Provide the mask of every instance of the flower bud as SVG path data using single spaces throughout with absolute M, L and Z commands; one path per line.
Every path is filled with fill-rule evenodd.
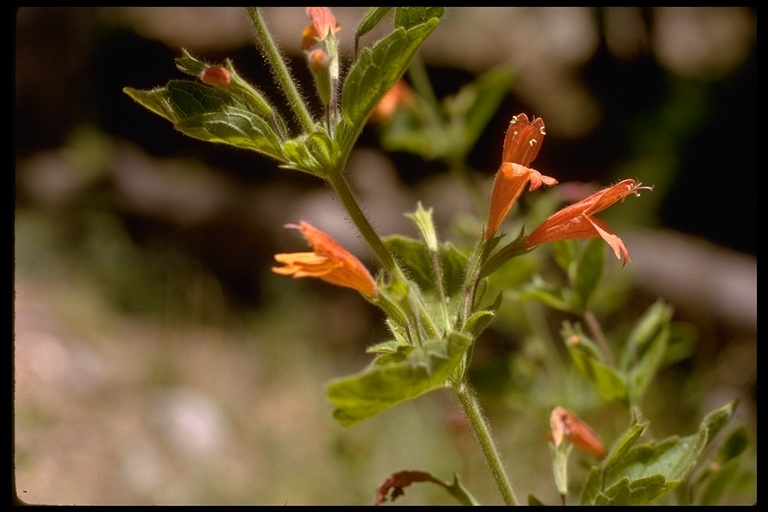
M 228 88 L 230 85 L 230 73 L 226 68 L 219 66 L 213 66 L 205 69 L 201 74 L 200 78 L 203 83 L 220 88 Z

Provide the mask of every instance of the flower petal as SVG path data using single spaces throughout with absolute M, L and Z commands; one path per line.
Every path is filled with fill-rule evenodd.
M 316 277 L 330 283 L 355 289 L 374 299 L 378 296 L 376 284 L 368 271 L 360 261 L 336 242 L 333 238 L 302 220 L 299 225 L 289 224 L 284 227 L 299 229 L 313 248 L 313 252 L 275 254 L 275 260 L 283 264 L 283 267 L 272 267 L 273 272 L 283 275 L 290 275 L 295 278 L 308 277 Z
M 545 135 L 545 126 L 542 118 L 534 118 L 529 122 L 527 115 L 523 113 L 513 117 L 511 121 L 505 136 L 502 160 L 504 162 L 516 163 L 528 167 L 538 154 Z

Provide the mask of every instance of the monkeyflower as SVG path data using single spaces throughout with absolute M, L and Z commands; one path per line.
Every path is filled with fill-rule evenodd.
M 623 259 L 622 269 L 630 260 L 628 252 L 621 238 L 611 232 L 605 223 L 593 215 L 602 211 L 631 194 L 639 196 L 639 189 L 653 190 L 653 187 L 645 186 L 633 179 L 626 179 L 610 187 L 604 189 L 592 195 L 581 201 L 566 207 L 553 214 L 538 226 L 526 239 L 523 249 L 529 249 L 542 243 L 563 240 L 595 238 L 599 236 L 603 238 L 613 250 L 618 259 Z
M 486 239 L 490 239 L 496 232 L 527 184 L 530 191 L 538 189 L 542 184 L 553 185 L 557 183 L 556 179 L 544 175 L 529 166 L 538 154 L 545 135 L 545 127 L 543 119 L 534 117 L 530 122 L 526 114 L 522 113 L 513 117 L 505 136 L 502 159 L 502 163 L 495 177 L 486 232 Z
M 306 27 L 302 34 L 302 48 L 305 52 L 310 70 L 316 85 L 317 92 L 322 102 L 326 107 L 335 102 L 335 87 L 339 77 L 338 46 L 335 35 L 341 28 L 330 9 L 326 7 L 307 7 L 305 11 L 308 17 L 312 20 L 312 24 Z
M 601 440 L 588 424 L 576 416 L 576 414 L 562 407 L 558 406 L 553 409 L 550 418 L 550 423 L 552 438 L 554 442 L 555 446 L 559 446 L 565 438 L 578 448 L 597 457 L 602 457 L 605 453 L 605 448 Z
M 290 275 L 295 278 L 308 277 L 316 277 L 336 285 L 352 288 L 371 298 L 376 298 L 378 295 L 375 282 L 366 268 L 357 258 L 346 250 L 328 234 L 301 220 L 299 225 L 286 223 L 285 227 L 291 229 L 298 229 L 313 248 L 313 252 L 275 254 L 274 259 L 285 266 L 271 268 L 275 273 L 283 275 Z
M 342 27 L 336 22 L 335 17 L 332 12 L 328 7 L 306 7 L 305 11 L 307 15 L 313 23 L 305 28 L 302 35 L 302 49 L 307 50 L 311 47 L 318 41 L 325 40 L 328 35 L 334 36 Z

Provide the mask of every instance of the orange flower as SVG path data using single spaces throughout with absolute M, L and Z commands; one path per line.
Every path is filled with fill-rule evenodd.
M 605 453 L 605 447 L 600 439 L 590 426 L 579 418 L 572 412 L 562 407 L 558 406 L 553 409 L 550 419 L 550 425 L 553 439 L 555 446 L 559 446 L 565 438 L 576 446 L 586 452 L 601 458 Z
M 502 159 L 502 163 L 496 175 L 493 187 L 486 235 L 486 239 L 490 239 L 496 232 L 504 219 L 525 187 L 530 183 L 529 191 L 537 190 L 542 184 L 553 185 L 557 183 L 556 179 L 543 175 L 534 169 L 528 167 L 538 154 L 545 134 L 545 127 L 542 118 L 534 118 L 530 123 L 526 114 L 522 113 L 512 118 L 505 137 Z
M 306 277 L 316 277 L 333 284 L 355 289 L 371 298 L 376 298 L 378 294 L 375 282 L 366 268 L 357 258 L 347 251 L 326 233 L 319 230 L 305 221 L 301 221 L 299 225 L 291 224 L 285 224 L 286 228 L 298 229 L 313 248 L 313 252 L 277 254 L 273 257 L 285 266 L 271 268 L 275 273 L 283 275 L 290 275 L 295 278 Z
M 413 91 L 405 80 L 399 79 L 395 84 L 381 99 L 376 106 L 370 118 L 373 121 L 385 122 L 391 118 L 398 107 L 409 105 L 413 100 Z
M 610 187 L 604 189 L 575 204 L 565 207 L 549 217 L 532 232 L 527 238 L 524 245 L 524 249 L 532 248 L 542 243 L 563 240 L 593 238 L 599 236 L 603 238 L 613 250 L 617 258 L 623 259 L 622 268 L 630 261 L 627 250 L 622 240 L 610 231 L 604 222 L 594 217 L 596 213 L 602 211 L 630 194 L 640 195 L 638 191 L 644 189 L 650 190 L 654 188 L 645 186 L 633 179 L 626 179 Z
M 305 11 L 307 15 L 312 21 L 312 25 L 307 26 L 304 30 L 302 36 L 302 49 L 306 50 L 315 44 L 316 41 L 323 40 L 330 34 L 334 36 L 341 29 L 341 25 L 336 22 L 335 17 L 328 7 L 307 7 Z

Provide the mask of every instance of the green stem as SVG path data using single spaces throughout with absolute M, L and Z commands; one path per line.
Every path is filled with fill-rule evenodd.
M 248 7 L 247 11 L 257 33 L 258 39 L 261 43 L 265 56 L 269 62 L 287 97 L 289 104 L 294 111 L 305 132 L 315 132 L 315 123 L 307 107 L 298 91 L 289 71 L 262 17 L 260 9 L 255 7 Z
M 343 205 L 355 224 L 359 231 L 375 254 L 386 271 L 395 279 L 405 282 L 407 281 L 402 271 L 396 263 L 392 255 L 379 236 L 372 227 L 367 218 L 360 208 L 358 203 L 352 192 L 346 179 L 342 172 L 338 171 L 333 171 L 328 173 L 327 177 L 336 194 L 340 199 Z
M 481 410 L 479 403 L 467 384 L 463 382 L 454 386 L 453 389 L 467 417 L 484 454 L 494 479 L 506 505 L 517 505 L 518 503 L 490 432 L 489 428 Z

